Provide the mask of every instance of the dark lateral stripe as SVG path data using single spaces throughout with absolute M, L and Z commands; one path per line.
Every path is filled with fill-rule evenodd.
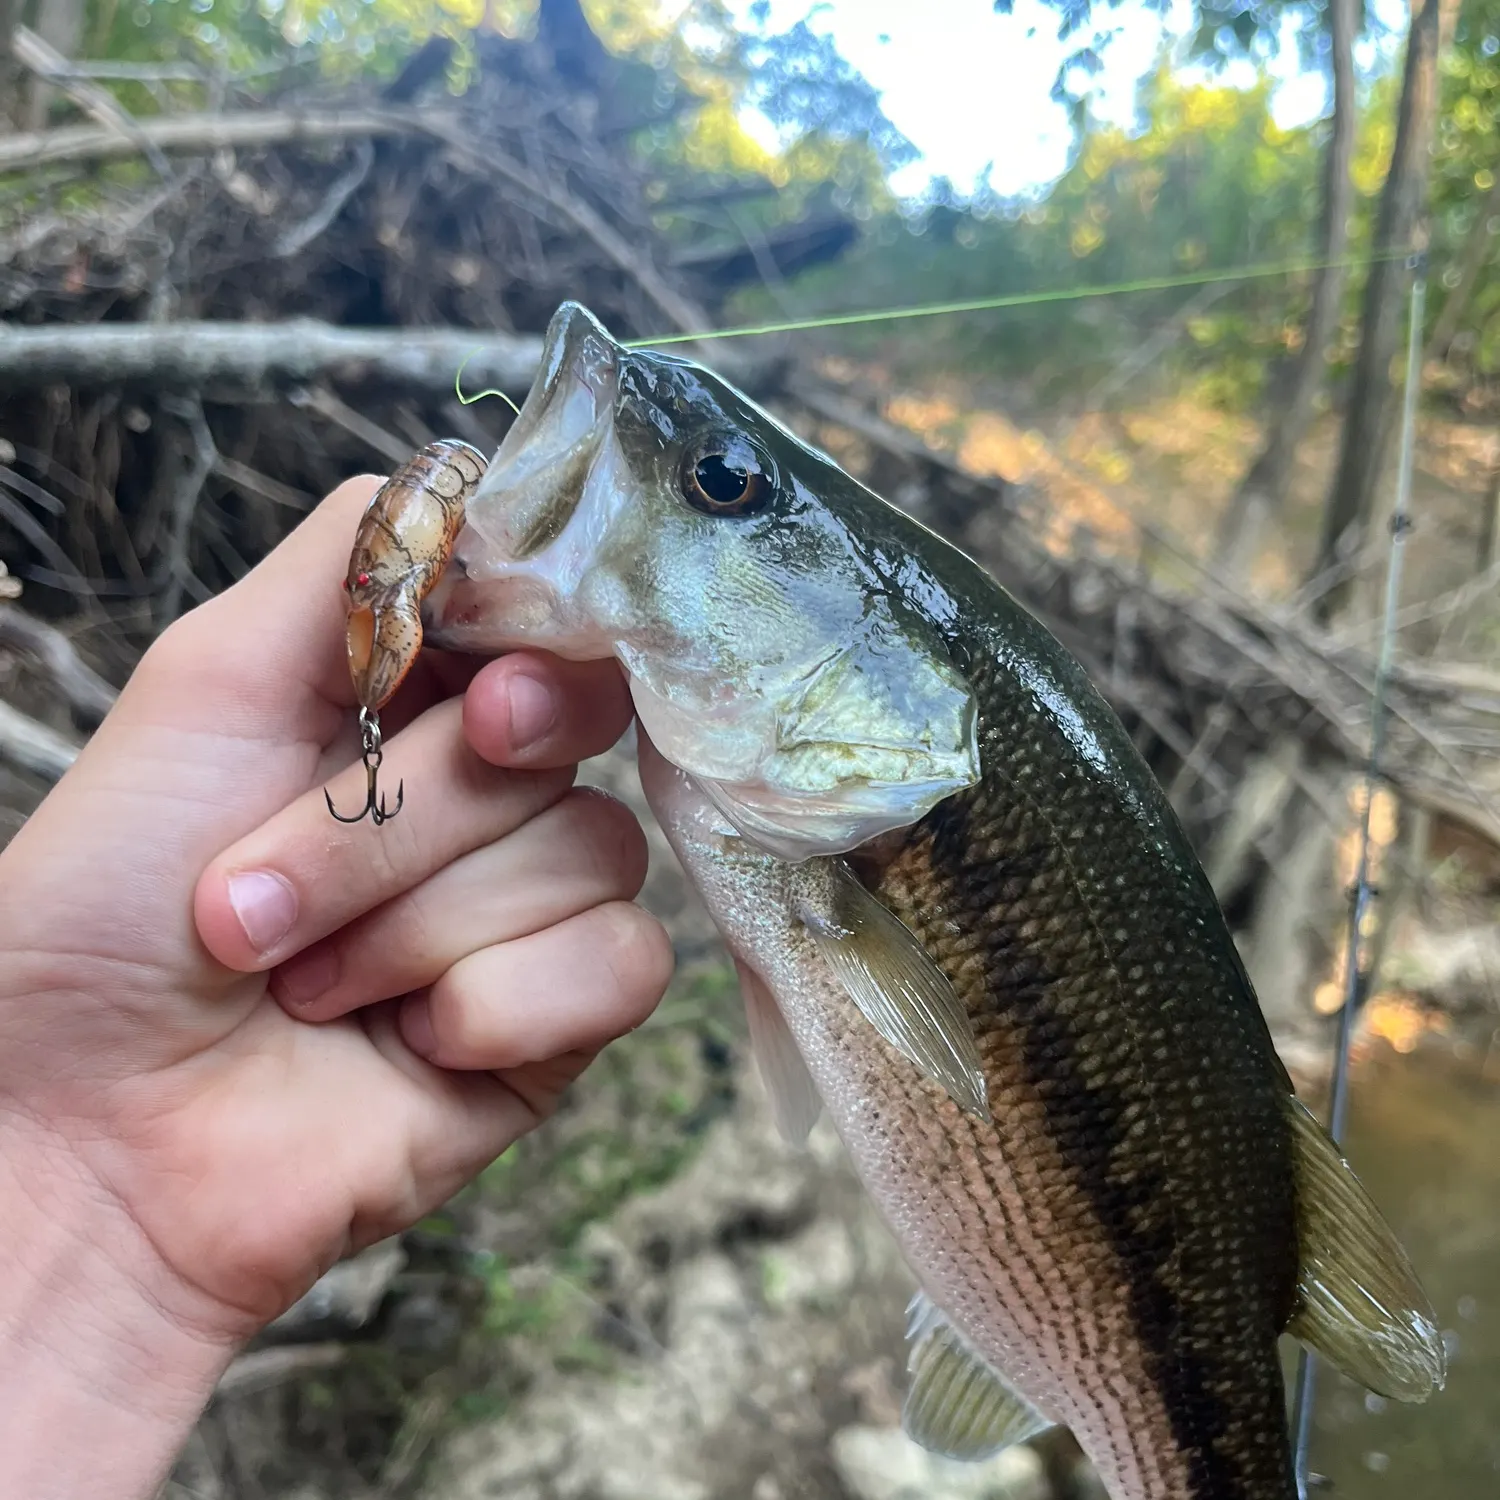
M 1175 1336 L 1179 1299 L 1167 1280 L 1173 1260 L 1172 1218 L 1166 1208 L 1172 1187 L 1158 1164 L 1127 1142 L 1131 1097 L 1107 1073 L 1086 1077 L 1085 1061 L 1098 1039 L 1058 1004 L 1062 980 L 1043 945 L 1026 940 L 1015 927 L 994 926 L 986 933 L 987 975 L 1005 980 L 990 987 L 990 1004 L 1014 1029 L 1031 1086 L 1055 1122 L 1088 1122 L 1088 1140 L 1081 1143 L 1072 1129 L 1053 1132 L 1053 1145 L 1094 1209 L 1094 1222 L 1127 1273 L 1131 1315 L 1181 1451 L 1191 1465 L 1195 1493 L 1218 1500 L 1240 1493 L 1241 1474 L 1217 1441 L 1230 1436 L 1237 1418 L 1218 1392 L 1209 1367 Z M 984 844 L 973 833 L 970 807 L 956 798 L 934 815 L 933 848 L 937 870 L 951 871 L 951 884 L 962 890 L 981 872 L 972 867 L 972 850 Z M 1028 864 L 1039 875 L 1047 864 L 1030 858 L 1004 866 L 1008 879 L 1026 879 L 1019 871 Z
M 1051 1132 L 1053 1146 L 1092 1209 L 1094 1221 L 1126 1273 L 1128 1305 L 1143 1355 L 1171 1424 L 1173 1441 L 1188 1469 L 1193 1495 L 1209 1500 L 1251 1496 L 1246 1484 L 1259 1462 L 1243 1448 L 1244 1424 L 1257 1404 L 1252 1390 L 1241 1404 L 1221 1362 L 1187 1340 L 1180 1315 L 1190 1311 L 1181 1300 L 1195 1289 L 1171 1285 L 1175 1246 L 1171 1213 L 1172 1184 L 1162 1166 L 1162 1141 L 1149 1153 L 1127 1135 L 1137 1101 L 1107 1068 L 1085 1066 L 1097 1055 L 1102 1036 L 1086 1015 L 1068 1014 L 1068 979 L 1043 942 L 1023 937 L 1019 924 L 990 921 L 984 927 L 988 999 L 995 1016 L 1016 1035 L 1029 1084 L 1059 1128 Z M 952 799 L 928 817 L 935 870 L 962 903 L 964 894 L 1003 882 L 1009 904 L 1026 905 L 1024 889 L 1047 876 L 1059 881 L 1058 851 L 1030 846 L 1020 858 L 994 860 L 993 843 L 976 824 L 973 793 Z M 1086 910 L 1077 912 L 1080 927 L 1093 926 Z

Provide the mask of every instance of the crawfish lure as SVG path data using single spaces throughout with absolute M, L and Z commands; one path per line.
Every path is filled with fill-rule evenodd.
M 421 605 L 447 564 L 473 494 L 488 465 L 482 454 L 464 442 L 446 438 L 428 445 L 397 469 L 375 494 L 361 519 L 343 586 L 348 596 L 347 656 L 358 705 L 367 794 L 365 806 L 354 816 L 341 815 L 325 790 L 330 814 L 341 823 L 356 823 L 368 816 L 377 826 L 398 814 L 404 801 L 404 783 L 398 785 L 395 807 L 388 807 L 377 783 L 383 752 L 379 715 L 417 659 L 422 643 Z

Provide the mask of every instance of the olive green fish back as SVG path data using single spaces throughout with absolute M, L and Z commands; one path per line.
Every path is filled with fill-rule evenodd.
M 906 923 L 953 982 L 969 1013 L 987 1076 L 991 1104 L 1007 1153 L 1040 1152 L 1054 1165 L 1042 1179 L 1058 1200 L 1058 1225 L 1076 1241 L 1059 1255 L 1113 1264 L 1119 1303 L 1079 1337 L 1135 1340 L 1171 1431 L 1131 1431 L 1117 1439 L 1157 1453 L 1175 1452 L 1192 1500 L 1285 1500 L 1292 1492 L 1277 1338 L 1292 1311 L 1297 1265 L 1293 1177 L 1284 1074 L 1207 882 L 1161 793 L 1113 715 L 1051 637 L 988 583 L 984 624 L 951 644 L 979 697 L 983 779 L 934 810 L 873 878 L 875 893 Z

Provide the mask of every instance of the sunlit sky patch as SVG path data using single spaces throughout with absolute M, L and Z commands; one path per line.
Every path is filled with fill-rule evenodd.
M 997 15 L 984 0 L 770 0 L 769 28 L 780 32 L 810 15 L 815 29 L 832 36 L 841 53 L 880 91 L 887 116 L 923 154 L 894 175 L 893 186 L 901 195 L 919 195 L 935 177 L 947 177 L 962 191 L 986 179 L 1000 195 L 1019 195 L 1045 185 L 1065 170 L 1071 138 L 1064 109 L 1050 97 L 1057 69 L 1076 42 L 1057 39 L 1057 12 L 1036 0 L 1017 0 L 1011 16 Z M 1104 68 L 1095 80 L 1094 114 L 1102 120 L 1129 128 L 1135 119 L 1136 85 L 1165 47 L 1179 44 L 1191 28 L 1191 0 L 1176 0 L 1164 18 L 1134 0 L 1124 0 L 1110 18 L 1117 32 L 1104 52 Z M 1322 73 L 1303 69 L 1290 45 L 1271 66 L 1276 83 L 1273 111 L 1284 127 L 1315 119 L 1326 109 L 1327 87 Z M 1359 63 L 1367 71 L 1392 53 L 1407 13 L 1404 0 L 1374 0 L 1374 9 L 1393 34 L 1382 46 L 1362 45 Z M 1225 71 L 1224 79 L 1242 87 L 1255 80 L 1252 66 L 1240 63 Z M 775 134 L 766 120 L 750 117 L 746 126 L 772 144 Z M 731 0 L 733 10 L 748 28 L 752 0 Z

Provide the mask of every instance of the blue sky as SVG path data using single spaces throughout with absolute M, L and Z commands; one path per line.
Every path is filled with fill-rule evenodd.
M 893 184 L 899 193 L 917 195 L 933 176 L 947 176 L 964 189 L 987 171 L 993 189 L 1008 196 L 1041 186 L 1065 170 L 1070 138 L 1064 111 L 1049 96 L 1058 66 L 1072 44 L 1057 41 L 1057 14 L 1037 0 L 1017 0 L 1011 16 L 994 15 L 990 0 L 824 0 L 812 24 L 833 37 L 842 54 L 880 91 L 887 115 L 924 155 L 897 174 Z M 1105 68 L 1097 80 L 1096 115 L 1126 126 L 1133 120 L 1136 81 L 1151 68 L 1162 46 L 1182 39 L 1191 24 L 1191 0 L 1176 0 L 1165 18 L 1149 12 L 1136 0 L 1124 0 L 1110 18 L 1118 32 L 1105 52 Z M 1274 67 L 1277 84 L 1274 107 L 1279 124 L 1288 125 L 1316 118 L 1324 109 L 1327 87 L 1321 74 L 1302 72 L 1290 47 Z M 807 17 L 815 0 L 771 0 L 770 29 L 780 31 Z M 1374 10 L 1390 25 L 1401 27 L 1407 10 L 1402 0 L 1374 0 Z M 1244 85 L 1254 77 L 1248 65 L 1229 70 L 1228 79 Z M 1366 68 L 1378 61 L 1375 49 L 1366 45 L 1360 62 Z M 742 20 L 748 14 L 751 0 L 730 0 Z

